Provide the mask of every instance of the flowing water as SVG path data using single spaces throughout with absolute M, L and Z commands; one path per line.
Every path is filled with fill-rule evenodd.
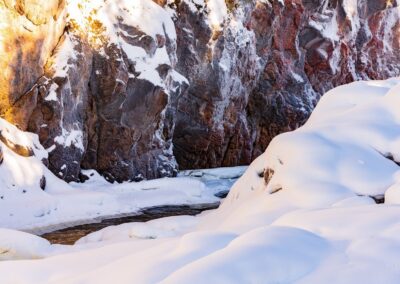
M 144 222 L 155 219 L 164 217 L 184 215 L 196 215 L 206 210 L 216 209 L 220 203 L 214 203 L 191 205 L 167 206 L 152 207 L 144 209 L 133 215 L 106 219 L 88 224 L 78 225 L 44 234 L 41 236 L 54 244 L 65 244 L 69 245 L 73 244 L 79 239 L 91 233 L 102 229 L 109 226 L 118 225 L 131 222 Z M 235 167 L 233 168 L 183 171 L 180 175 L 198 179 L 203 182 L 208 189 L 213 191 L 215 195 L 220 198 L 225 198 L 234 182 L 242 175 L 247 167 Z
M 79 239 L 91 233 L 102 229 L 106 227 L 131 222 L 144 222 L 155 219 L 164 217 L 184 215 L 196 215 L 206 210 L 215 209 L 219 206 L 219 202 L 214 203 L 195 205 L 165 206 L 146 208 L 135 215 L 116 218 L 106 219 L 100 222 L 81 225 L 76 226 L 48 233 L 42 235 L 42 237 L 48 240 L 53 244 L 61 244 L 72 245 Z

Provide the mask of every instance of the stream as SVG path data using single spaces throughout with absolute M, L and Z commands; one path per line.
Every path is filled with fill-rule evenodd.
M 163 206 L 144 209 L 134 215 L 115 218 L 106 219 L 99 222 L 75 226 L 60 230 L 44 234 L 41 236 L 49 241 L 53 244 L 73 245 L 77 240 L 91 233 L 102 229 L 106 227 L 131 222 L 146 222 L 155 219 L 172 216 L 189 215 L 193 216 L 199 214 L 204 211 L 218 208 L 219 202 L 214 203 L 193 205 Z
M 199 214 L 204 211 L 218 208 L 221 202 L 209 203 L 186 205 L 169 205 L 145 208 L 131 215 L 127 215 L 109 218 L 101 220 L 96 220 L 92 223 L 74 226 L 44 234 L 40 236 L 55 244 L 60 244 L 71 245 L 81 238 L 91 233 L 102 229 L 109 226 L 118 225 L 131 222 L 146 222 L 155 219 L 172 216 L 189 215 L 193 216 Z M 180 175 L 197 179 L 204 183 L 207 188 L 213 192 L 215 196 L 222 199 L 226 197 L 230 189 L 236 180 L 243 174 L 247 167 L 234 167 L 232 168 L 226 168 L 202 170 L 190 170 L 181 172 Z

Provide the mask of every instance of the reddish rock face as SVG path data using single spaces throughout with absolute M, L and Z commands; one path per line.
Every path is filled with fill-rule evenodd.
M 358 4 L 353 10 L 344 6 L 342 1 L 285 1 L 284 7 L 275 1 L 272 5 L 260 4 L 256 5 L 250 21 L 256 35 L 258 52 L 265 66 L 258 85 L 250 96 L 247 113 L 255 138 L 252 142 L 253 147 L 253 158 L 262 153 L 273 137 L 282 132 L 295 129 L 306 120 L 321 95 L 336 86 L 358 80 L 380 79 L 400 75 L 400 54 L 397 52 L 400 40 L 399 33 L 399 9 L 394 7 L 394 1 L 353 1 Z
M 205 12 L 201 10 L 193 11 L 184 1 L 176 8 L 179 15 L 175 23 L 178 35 L 177 46 L 178 63 L 177 70 L 189 78 L 190 86 L 187 92 L 179 99 L 177 113 L 177 125 L 173 137 L 174 151 L 181 168 L 201 168 L 245 164 L 251 161 L 251 148 L 249 144 L 251 137 L 246 116 L 246 109 L 251 91 L 256 87 L 260 71 L 259 58 L 256 52 L 256 39 L 253 32 L 244 27 L 242 22 L 235 25 L 227 24 L 221 31 L 212 30 L 207 23 Z M 249 17 L 251 9 L 246 5 L 243 9 L 244 17 Z
M 110 181 L 136 180 L 175 175 L 178 169 L 230 166 L 249 163 L 265 150 L 272 138 L 283 132 L 295 129 L 305 122 L 321 95 L 335 86 L 362 79 L 380 79 L 400 75 L 400 11 L 395 0 L 338 1 L 320 0 L 253 1 L 245 0 L 227 1 L 228 15 L 220 22 L 216 23 L 215 16 L 205 2 L 188 0 L 174 1 L 135 0 L 135 6 L 129 1 L 104 4 L 111 7 L 90 7 L 90 2 L 70 4 L 65 7 L 62 1 L 49 1 L 40 15 L 34 13 L 37 1 L 0 1 L 0 11 L 13 11 L 7 14 L 8 28 L 0 31 L 1 37 L 7 36 L 9 46 L 3 42 L 0 65 L 13 71 L 3 73 L 0 79 L 0 114 L 23 129 L 38 133 L 42 144 L 49 150 L 48 166 L 58 176 L 68 181 L 82 180 L 81 169 L 95 168 Z M 120 15 L 103 18 L 102 13 L 110 10 L 119 11 Z M 27 32 L 25 23 L 35 23 L 35 30 Z M 135 22 L 139 14 L 144 20 Z M 146 18 L 143 13 L 153 13 Z
M 177 8 L 179 16 L 176 21 L 178 33 L 178 59 L 178 70 L 189 78 L 190 88 L 180 100 L 178 107 L 178 130 L 174 134 L 174 152 L 181 167 L 186 168 L 227 166 L 249 163 L 264 151 L 273 137 L 283 132 L 292 130 L 302 125 L 306 120 L 322 94 L 339 85 L 362 79 L 381 79 L 400 74 L 400 55 L 397 51 L 399 44 L 399 9 L 394 7 L 396 1 L 360 1 L 354 10 L 344 6 L 341 1 L 313 1 L 289 0 L 284 5 L 278 1 L 259 1 L 251 3 L 247 1 L 238 1 L 234 19 L 226 22 L 220 36 L 214 41 L 215 47 L 211 52 L 209 47 L 212 37 L 210 29 L 202 20 L 205 16 L 201 9 L 194 13 L 183 0 Z M 249 40 L 243 48 L 238 42 L 239 33 L 231 32 L 239 17 L 244 27 L 240 32 L 249 34 Z M 219 67 L 224 50 L 228 52 L 235 68 L 227 70 Z

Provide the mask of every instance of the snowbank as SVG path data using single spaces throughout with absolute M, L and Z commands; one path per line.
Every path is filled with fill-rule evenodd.
M 51 250 L 51 246 L 48 241 L 36 236 L 22 232 L 15 231 L 6 229 L 0 229 L 0 260 L 31 259 L 40 258 L 47 254 Z
M 271 144 L 266 153 L 265 167 L 271 168 L 275 172 L 267 187 L 268 191 L 281 187 L 295 195 L 305 204 L 309 203 L 313 208 L 318 205 L 325 206 L 341 199 L 345 196 L 359 195 L 368 196 L 377 196 L 385 194 L 387 189 L 398 182 L 399 167 L 396 161 L 400 161 L 400 114 L 395 106 L 400 105 L 400 87 L 398 78 L 386 81 L 376 82 L 359 82 L 340 87 L 326 94 L 305 126 L 297 131 L 279 136 Z M 304 200 L 306 195 L 314 197 L 313 200 Z M 326 199 L 328 194 L 333 194 L 332 198 Z
M 121 225 L 108 227 L 96 232 L 92 233 L 87 236 L 80 239 L 76 244 L 83 244 L 101 242 L 110 241 L 114 242 L 119 241 L 124 241 L 132 239 L 152 239 L 167 238 L 181 235 L 189 231 L 197 224 L 198 218 L 191 216 L 173 216 L 171 217 L 162 218 L 142 223 L 126 223 Z

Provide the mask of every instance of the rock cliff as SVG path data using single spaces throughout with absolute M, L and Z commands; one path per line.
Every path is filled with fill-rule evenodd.
M 249 163 L 263 151 L 274 136 L 282 132 L 294 129 L 305 122 L 322 94 L 335 86 L 362 79 L 380 79 L 400 75 L 400 11 L 395 0 L 159 0 L 107 0 L 46 0 L 1 0 L 0 5 L 0 67 L 0 115 L 24 130 L 36 133 L 49 153 L 48 166 L 56 175 L 68 181 L 85 180 L 80 169 L 96 169 L 110 181 L 136 180 L 176 175 L 177 169 L 229 166 Z

